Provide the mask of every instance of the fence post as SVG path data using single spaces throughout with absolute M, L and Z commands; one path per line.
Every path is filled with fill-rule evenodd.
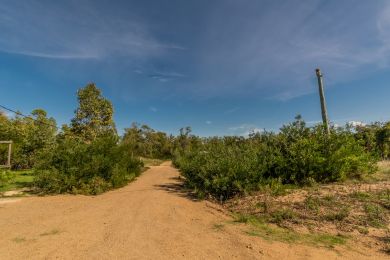
M 11 167 L 11 154 L 12 146 L 12 142 L 11 140 L 8 146 L 8 152 L 7 165 L 10 169 Z
M 6 165 L 0 165 L 0 167 L 11 168 L 11 163 L 12 143 L 14 142 L 10 141 L 0 141 L 0 144 L 8 144 L 8 155 Z

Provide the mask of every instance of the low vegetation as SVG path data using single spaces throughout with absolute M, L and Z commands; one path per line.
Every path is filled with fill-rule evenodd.
M 264 189 L 249 196 L 240 196 L 227 201 L 224 205 L 236 216 L 236 220 L 249 223 L 255 222 L 255 228 L 252 233 L 269 239 L 282 240 L 289 239 L 307 242 L 308 236 L 326 235 L 343 241 L 350 239 L 369 247 L 377 248 L 382 251 L 390 252 L 389 235 L 390 213 L 390 187 L 389 176 L 385 176 L 382 172 L 388 172 L 389 168 L 385 169 L 380 165 L 382 169 L 365 181 L 320 185 L 298 189 L 285 189 L 283 193 L 274 194 L 271 189 Z M 376 182 L 372 181 L 372 177 L 379 178 Z
M 194 189 L 200 196 L 209 195 L 219 200 L 226 200 L 236 195 L 259 190 L 266 186 L 271 186 L 274 190 L 279 186 L 288 184 L 297 185 L 313 185 L 317 183 L 326 183 L 345 180 L 353 178 L 361 178 L 367 174 L 373 173 L 376 169 L 377 155 L 367 150 L 361 140 L 355 138 L 354 132 L 349 128 L 333 128 L 329 136 L 324 135 L 323 126 L 307 127 L 301 117 L 297 117 L 293 123 L 283 126 L 278 133 L 270 133 L 266 132 L 253 134 L 248 138 L 238 137 L 232 137 L 197 139 L 182 149 L 178 149 L 175 155 L 174 162 L 186 179 L 188 185 Z
M 0 194 L 9 191 L 24 189 L 31 189 L 32 187 L 33 182 L 34 178 L 33 171 L 31 170 L 21 170 L 13 171 L 5 170 L 1 170 L 0 173 Z
M 254 133 L 247 137 L 226 137 L 200 138 L 190 134 L 190 131 L 184 131 L 177 137 L 173 160 L 174 164 L 185 178 L 186 185 L 194 190 L 199 197 L 212 199 L 221 203 L 234 214 L 235 221 L 249 224 L 248 235 L 259 236 L 266 239 L 288 242 L 294 242 L 331 247 L 345 244 L 349 239 L 389 253 L 389 223 L 390 165 L 387 161 L 377 162 L 389 158 L 388 148 L 390 144 L 390 124 L 377 124 L 355 127 L 332 127 L 328 137 L 325 133 L 322 125 L 308 127 L 299 115 L 295 121 L 282 127 L 278 133 L 266 132 Z
M 244 233 L 246 233 L 251 236 L 257 236 L 262 238 L 266 240 L 277 241 L 289 243 L 296 243 L 309 244 L 315 246 L 322 246 L 332 248 L 338 245 L 342 245 L 346 244 L 348 237 L 340 234 L 333 235 L 325 233 L 298 233 L 293 230 L 279 227 L 275 225 L 271 225 L 262 218 L 251 215 L 234 214 L 234 221 L 240 223 L 244 223 L 249 224 L 251 228 Z

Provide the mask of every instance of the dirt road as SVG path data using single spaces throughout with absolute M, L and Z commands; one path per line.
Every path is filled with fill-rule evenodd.
M 241 225 L 226 224 L 231 219 L 214 204 L 203 201 L 197 201 L 182 190 L 176 169 L 172 168 L 168 162 L 160 166 L 156 166 L 145 172 L 139 179 L 125 187 L 99 196 L 76 196 L 68 195 L 22 198 L 11 201 L 0 201 L 0 259 L 220 259 L 303 259 L 312 258 L 335 259 L 339 258 L 364 259 L 368 257 L 353 251 L 341 251 L 298 245 L 290 245 L 277 242 L 267 242 L 258 237 L 252 237 L 245 234 Z

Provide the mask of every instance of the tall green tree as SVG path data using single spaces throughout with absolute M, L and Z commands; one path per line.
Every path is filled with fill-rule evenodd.
M 115 125 L 113 119 L 113 107 L 110 101 L 103 97 L 100 89 L 98 89 L 94 83 L 91 83 L 80 89 L 77 94 L 79 106 L 75 112 L 75 116 L 72 120 L 71 125 L 71 130 L 75 135 L 81 137 L 85 142 L 90 142 L 94 140 L 99 136 L 107 133 L 116 134 Z

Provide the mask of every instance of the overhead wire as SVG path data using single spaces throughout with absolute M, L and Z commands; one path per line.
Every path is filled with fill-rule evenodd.
M 1 108 L 8 111 L 20 116 L 33 120 L 33 121 L 38 123 L 39 124 L 46 125 L 57 128 L 57 125 L 52 124 L 37 120 L 30 116 L 22 114 L 22 113 L 15 110 L 7 107 L 0 104 L 0 108 Z

